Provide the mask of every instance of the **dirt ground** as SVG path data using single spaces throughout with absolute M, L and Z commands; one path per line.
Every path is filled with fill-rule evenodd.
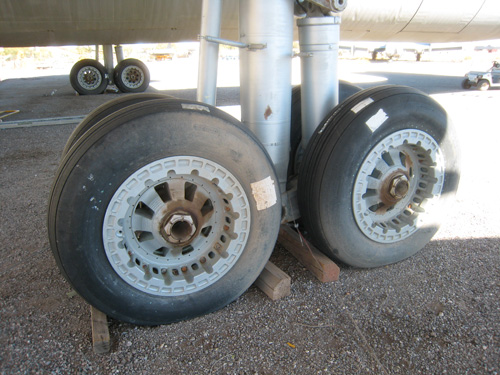
M 411 85 L 429 93 L 445 107 L 456 125 L 461 141 L 463 163 L 461 184 L 455 205 L 435 238 L 416 256 L 394 265 L 368 270 L 342 267 L 339 281 L 323 285 L 278 244 L 271 260 L 292 277 L 292 294 L 274 303 L 253 285 L 240 299 L 220 311 L 185 322 L 155 327 L 141 327 L 110 320 L 111 353 L 103 355 L 94 354 L 91 345 L 90 309 L 59 273 L 48 244 L 46 222 L 48 195 L 63 147 L 75 125 L 48 126 L 0 130 L 0 348 L 0 374 L 400 374 L 500 374 L 500 223 L 497 197 L 500 178 L 496 170 L 496 152 L 500 135 L 499 119 L 500 89 L 483 92 L 461 90 L 460 82 L 468 67 L 463 64 L 444 64 L 397 62 L 344 64 L 346 75 L 364 88 L 381 82 Z M 17 119 L 85 115 L 99 104 L 118 95 L 110 93 L 95 97 L 75 96 L 66 77 L 61 74 L 0 81 L 0 109 L 23 109 Z M 236 104 L 238 99 L 236 88 L 219 89 L 221 104 Z M 189 97 L 194 91 L 178 89 L 174 94 Z

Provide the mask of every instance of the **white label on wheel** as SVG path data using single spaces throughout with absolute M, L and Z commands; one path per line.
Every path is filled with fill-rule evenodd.
M 263 210 L 273 206 L 277 202 L 277 198 L 273 179 L 270 176 L 258 182 L 251 183 L 252 194 L 256 202 L 257 206 L 257 210 Z
M 371 98 L 369 97 L 365 99 L 352 108 L 351 111 L 355 113 L 356 114 L 364 108 L 370 104 L 374 102 L 375 101 Z
M 366 124 L 370 129 L 373 133 L 374 132 L 389 118 L 383 109 L 380 109 L 379 111 L 366 122 Z

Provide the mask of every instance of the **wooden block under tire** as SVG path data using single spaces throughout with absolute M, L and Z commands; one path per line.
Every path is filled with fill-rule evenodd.
M 284 272 L 275 265 L 269 261 L 268 261 L 264 269 L 254 284 L 266 294 L 270 298 L 273 300 L 277 300 L 286 296 L 290 295 L 291 291 L 291 277 Z
M 110 352 L 110 338 L 107 319 L 106 315 L 91 305 L 91 317 L 92 333 L 93 349 L 96 354 L 101 354 Z
M 278 241 L 283 246 L 296 258 L 312 273 L 322 282 L 338 281 L 340 271 L 339 267 L 329 258 L 309 243 L 305 244 L 303 239 L 302 243 L 299 234 L 287 225 L 282 225 L 279 232 Z

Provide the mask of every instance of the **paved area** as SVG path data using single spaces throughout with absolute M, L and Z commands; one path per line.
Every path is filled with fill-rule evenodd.
M 434 240 L 414 257 L 398 264 L 371 270 L 342 267 L 339 282 L 321 284 L 281 247 L 277 245 L 271 260 L 292 277 L 292 295 L 274 303 L 253 286 L 238 300 L 220 311 L 190 321 L 156 327 L 137 327 L 111 320 L 112 351 L 107 355 L 97 355 L 92 352 L 89 307 L 60 275 L 48 245 L 46 226 L 47 199 L 62 149 L 74 126 L 67 125 L 0 130 L 0 347 L 0 374 L 168 374 L 500 374 L 500 223 L 497 197 L 500 181 L 496 153 L 500 136 L 499 115 L 500 91 L 463 91 L 460 87 L 461 78 L 468 69 L 468 64 L 395 62 L 377 63 L 341 61 L 343 77 L 365 87 L 383 83 L 408 84 L 429 93 L 447 109 L 460 134 L 463 162 L 462 179 L 456 203 Z M 22 109 L 17 119 L 85 115 L 99 104 L 120 94 L 108 94 L 92 97 L 74 96 L 66 76 L 48 74 L 44 77 L 9 79 L 0 82 L 0 109 Z M 195 91 L 171 86 L 161 78 L 150 88 L 192 98 Z M 220 103 L 230 105 L 238 103 L 237 88 L 219 89 Z

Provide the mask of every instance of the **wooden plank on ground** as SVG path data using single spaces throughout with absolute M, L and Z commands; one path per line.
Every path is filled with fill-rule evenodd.
M 340 269 L 332 260 L 322 253 L 311 244 L 309 242 L 305 243 L 306 239 L 301 240 L 298 233 L 287 225 L 282 225 L 279 234 L 278 241 L 282 245 L 312 273 L 322 282 L 326 282 L 337 281 L 339 277 Z
M 272 263 L 268 261 L 264 269 L 259 277 L 255 282 L 255 285 L 263 291 L 267 296 L 273 300 L 277 300 L 286 296 L 290 295 L 291 291 L 291 277 Z
M 110 351 L 110 338 L 108 324 L 106 315 L 91 305 L 91 318 L 92 332 L 93 348 L 94 352 L 98 354 L 107 353 Z

